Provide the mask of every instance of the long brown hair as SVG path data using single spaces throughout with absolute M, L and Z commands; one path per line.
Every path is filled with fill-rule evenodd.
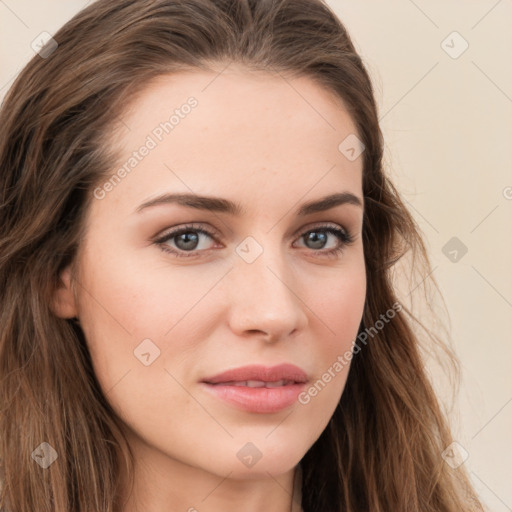
M 49 45 L 22 70 L 5 98 L 0 114 L 0 461 L 2 486 L 0 507 L 10 512 L 121 512 L 119 473 L 133 468 L 132 454 L 120 428 L 120 422 L 102 393 L 94 374 L 83 332 L 73 321 L 56 317 L 49 308 L 62 269 L 73 261 L 84 230 L 83 221 L 95 186 L 103 181 L 117 161 L 108 141 L 124 108 L 154 77 L 185 69 L 216 69 L 220 63 L 237 62 L 252 70 L 308 77 L 345 100 L 364 146 L 363 188 L 365 203 L 363 235 L 368 288 L 360 334 L 369 330 L 398 299 L 392 273 L 406 252 L 413 255 L 415 268 L 429 274 L 430 265 L 420 231 L 383 170 L 383 142 L 370 78 L 344 26 L 322 0 L 100 0 L 79 13 L 53 36 L 58 46 Z M 404 306 L 354 357 L 342 398 L 328 426 L 300 462 L 303 470 L 302 505 L 305 512 L 456 512 L 482 509 L 463 466 L 453 469 L 441 455 L 453 440 L 444 414 L 425 370 L 414 315 Z M 36 448 L 46 441 L 59 457 L 44 471 L 33 459 Z M 446 344 L 432 337 L 456 366 L 456 359 Z

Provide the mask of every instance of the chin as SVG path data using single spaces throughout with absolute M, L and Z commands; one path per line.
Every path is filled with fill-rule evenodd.
M 249 444 L 244 444 L 242 448 L 235 451 L 236 463 L 232 464 L 228 472 L 232 470 L 231 478 L 238 479 L 267 479 L 271 475 L 275 476 L 286 473 L 294 469 L 305 454 L 297 451 L 297 444 L 286 449 L 286 445 L 280 444 L 277 446 L 265 446 L 261 443 L 259 447 L 259 452 Z
M 228 474 L 230 479 L 237 480 L 259 480 L 268 479 L 270 475 L 276 477 L 294 470 L 297 464 L 287 465 L 282 464 L 282 462 L 268 460 L 264 463 L 262 459 L 251 468 L 243 468 L 241 464 L 231 468 L 227 473 L 222 473 L 223 475 Z

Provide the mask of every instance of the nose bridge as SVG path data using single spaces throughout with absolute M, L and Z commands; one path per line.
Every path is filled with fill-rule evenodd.
M 305 314 L 301 306 L 302 302 L 297 298 L 287 256 L 278 240 L 267 233 L 266 235 L 249 236 L 237 246 L 233 279 L 231 324 L 234 331 L 254 330 L 263 331 L 273 337 L 282 337 L 303 326 L 305 319 Z

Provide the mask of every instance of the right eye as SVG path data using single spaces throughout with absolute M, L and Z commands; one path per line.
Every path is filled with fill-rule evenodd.
M 206 237 L 214 239 L 214 234 L 202 228 L 196 227 L 193 225 L 188 225 L 169 232 L 154 241 L 163 251 L 168 252 L 178 257 L 189 257 L 196 256 L 198 251 L 199 252 L 209 249 L 207 248 L 197 248 L 202 238 Z M 173 241 L 174 247 L 170 246 L 167 242 Z

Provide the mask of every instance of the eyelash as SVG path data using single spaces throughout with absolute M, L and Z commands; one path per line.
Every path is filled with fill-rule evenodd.
M 215 234 L 201 227 L 197 227 L 195 224 L 190 224 L 165 234 L 154 241 L 164 252 L 170 253 L 177 257 L 184 258 L 196 257 L 200 251 L 195 250 L 187 251 L 171 249 L 164 243 L 182 234 L 190 232 L 197 232 L 208 236 L 215 240 Z M 311 251 L 319 253 L 326 257 L 335 257 L 355 241 L 355 237 L 347 231 L 328 225 L 320 225 L 309 229 L 301 234 L 300 239 L 311 232 L 319 232 L 330 233 L 334 235 L 340 240 L 341 244 L 333 249 L 325 251 L 312 249 Z

